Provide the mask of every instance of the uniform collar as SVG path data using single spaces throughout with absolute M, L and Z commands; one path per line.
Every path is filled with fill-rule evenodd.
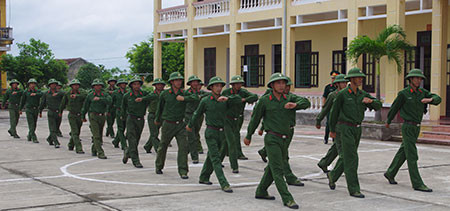
M 270 101 L 275 100 L 276 100 L 278 99 L 274 96 L 273 91 L 272 89 L 270 96 L 269 94 L 269 99 Z M 283 93 L 281 96 L 280 101 L 284 98 L 285 99 L 287 99 L 286 94 Z
M 241 91 L 240 90 L 236 91 L 232 88 L 230 88 L 230 93 L 233 94 L 237 94 Z
M 422 93 L 423 92 L 419 86 L 416 90 L 415 92 L 411 85 L 408 85 L 409 92 L 411 93 L 415 93 L 419 92 Z
M 28 87 L 28 91 L 31 92 L 36 92 L 36 88 L 33 89 L 29 88 Z
M 50 89 L 49 91 L 48 89 L 48 93 L 52 93 L 53 94 L 58 92 L 55 90 L 54 91 Z
M 72 88 L 71 93 L 73 94 L 80 94 L 80 91 L 78 90 L 74 93 L 74 90 Z
M 217 101 L 218 98 L 215 97 L 213 93 L 210 94 L 210 99 L 214 101 Z M 220 95 L 220 93 L 218 97 L 222 96 Z
M 354 93 L 353 89 L 352 91 L 350 84 L 347 88 L 347 90 L 349 94 L 353 94 L 357 95 L 361 92 L 360 91 L 358 87 L 356 93 Z
M 142 96 L 142 92 L 140 89 L 138 92 L 139 95 L 134 94 L 134 92 L 132 89 L 130 92 L 130 96 L 134 96 L 132 95 L 138 96 Z
M 118 91 L 120 93 L 125 93 L 125 89 L 123 89 L 119 88 Z
M 189 89 L 189 93 L 198 93 L 198 91 L 197 91 L 191 87 Z
M 175 91 L 174 91 L 172 86 L 169 90 L 169 93 L 173 94 L 172 93 L 176 95 L 181 92 L 183 92 L 183 89 L 180 88 L 176 94 Z
M 98 94 L 95 90 L 93 93 L 94 96 L 104 96 L 103 92 L 100 91 Z

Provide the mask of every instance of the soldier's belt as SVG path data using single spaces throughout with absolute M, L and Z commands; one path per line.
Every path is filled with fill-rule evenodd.
M 98 116 L 104 116 L 105 114 L 104 113 L 90 112 L 92 114 Z
M 128 116 L 133 119 L 135 119 L 139 121 L 145 119 L 143 117 L 139 117 L 134 115 L 129 114 Z
M 284 135 L 279 133 L 267 130 L 266 131 L 267 133 L 278 137 L 283 139 L 287 139 L 288 137 L 288 135 Z
M 361 127 L 361 124 L 354 124 L 349 122 L 343 121 L 338 121 L 338 124 L 346 125 L 352 127 Z
M 210 129 L 222 132 L 224 129 L 224 128 L 215 127 L 213 126 L 207 125 L 207 128 Z
M 79 113 L 73 112 L 69 112 L 69 114 L 77 116 L 81 116 L 81 113 L 77 112 Z
M 181 123 L 183 121 L 177 121 L 163 120 L 166 122 L 172 124 L 176 124 L 177 125 Z
M 231 120 L 237 121 L 238 119 L 238 117 L 232 117 L 227 115 L 226 118 L 227 118 Z
M 419 127 L 421 126 L 421 124 L 413 121 L 409 121 L 405 120 L 404 123 L 407 124 Z
M 60 111 L 57 109 L 49 109 L 51 108 L 47 109 L 53 112 L 58 113 Z

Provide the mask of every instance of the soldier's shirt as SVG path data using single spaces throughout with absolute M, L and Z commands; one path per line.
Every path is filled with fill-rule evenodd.
M 24 107 L 28 109 L 38 109 L 40 105 L 40 101 L 43 93 L 40 90 L 36 89 L 26 89 L 28 90 L 24 91 L 22 96 L 20 105 L 20 109 L 21 111 Z M 32 96 L 30 95 L 34 93 L 36 95 Z
M 198 100 L 198 96 L 190 94 L 181 89 L 176 92 L 171 87 L 170 89 L 163 91 L 160 96 L 155 116 L 156 116 L 155 121 L 157 122 L 161 122 L 161 120 L 176 121 L 181 121 L 184 119 L 185 115 L 186 103 Z M 179 101 L 175 98 L 180 95 L 184 97 L 184 101 Z
M 438 95 L 431 93 L 427 90 L 422 88 L 418 88 L 415 92 L 410 85 L 404 89 L 399 92 L 398 95 L 394 101 L 388 114 L 387 124 L 390 124 L 395 117 L 395 116 L 400 110 L 400 115 L 405 121 L 409 121 L 417 123 L 422 122 L 423 114 L 426 113 L 425 106 L 421 101 L 422 99 L 427 98 L 432 98 L 433 100 L 428 104 L 437 105 L 441 103 L 441 99 Z
M 363 122 L 365 112 L 367 108 L 371 109 L 378 110 L 382 107 L 382 103 L 378 100 L 363 90 L 357 89 L 356 93 L 348 86 L 342 90 L 338 93 L 332 107 L 329 122 L 331 132 L 336 132 L 336 126 L 339 121 L 345 122 L 357 125 L 359 125 Z M 373 100 L 373 102 L 369 104 L 365 104 L 362 102 L 365 97 L 369 98 Z
M 201 97 L 200 92 L 195 90 L 192 87 L 185 91 L 187 95 L 196 95 L 198 96 L 198 100 L 194 100 L 186 104 L 186 108 L 185 113 L 188 114 L 193 114 L 197 108 L 199 106 Z
M 125 89 L 118 88 L 113 92 L 111 96 L 112 100 L 112 105 L 110 107 L 109 112 L 111 113 L 116 110 L 123 110 L 121 109 L 123 97 L 127 92 L 127 90 Z M 118 115 L 120 115 L 119 113 Z
M 246 138 L 250 140 L 253 134 L 257 128 L 261 120 L 264 119 L 264 129 L 267 131 L 271 131 L 279 134 L 286 135 L 290 134 L 290 129 L 292 125 L 291 121 L 285 121 L 290 119 L 292 115 L 293 110 L 304 109 L 305 107 L 309 107 L 309 101 L 295 97 L 291 95 L 282 94 L 279 100 L 274 96 L 272 91 L 271 95 L 266 95 L 262 96 L 257 104 L 253 110 L 252 116 L 250 122 L 248 126 L 248 130 Z M 284 108 L 285 104 L 289 102 L 297 103 L 297 107 L 293 109 L 288 109 Z
M 150 94 L 149 95 L 149 101 L 150 101 L 148 105 L 148 112 L 154 114 L 156 111 L 158 103 L 160 97 L 160 93 L 157 92 L 156 89 Z M 165 90 L 161 91 L 161 94 L 163 91 Z
M 71 113 L 77 114 L 81 113 L 82 107 L 87 95 L 86 91 L 82 90 L 80 90 L 76 91 L 72 90 L 66 93 L 65 93 L 61 103 L 59 111 L 60 111 L 61 114 L 65 108 L 66 109 Z M 75 94 L 75 98 L 70 97 Z
M 106 90 L 109 95 L 112 96 L 112 95 L 117 88 L 115 87 L 111 88 L 113 87 L 107 87 Z
M 329 84 L 325 86 L 323 95 L 321 95 L 325 98 L 327 98 L 329 94 L 335 91 L 336 90 L 338 89 L 334 86 L 332 85 L 334 84 Z
M 140 118 L 145 116 L 149 100 L 148 94 L 141 90 L 137 92 L 131 91 L 127 93 L 123 96 L 122 105 L 123 112 L 121 112 L 122 119 L 126 119 L 127 115 L 131 115 L 136 117 L 140 117 Z M 136 102 L 137 97 L 138 98 L 142 98 L 142 101 L 138 102 Z
M 63 92 L 59 91 L 60 92 L 56 91 L 49 90 L 45 92 L 44 91 L 42 98 L 41 97 L 41 102 L 39 108 L 39 109 L 41 113 L 44 108 L 48 108 L 50 110 L 59 112 L 60 104 L 63 98 L 64 94 Z M 54 96 L 52 95 L 57 94 Z
M 227 110 L 227 116 L 234 117 L 232 118 L 237 118 L 244 113 L 245 105 L 247 103 L 253 103 L 257 101 L 259 97 L 255 94 L 251 93 L 247 90 L 243 88 L 242 88 L 238 91 L 232 89 L 234 88 L 227 88 L 229 89 L 225 89 L 222 93 L 223 96 L 229 97 L 233 95 L 237 95 L 242 98 L 246 98 L 245 102 L 242 102 L 236 106 L 234 106 L 231 108 Z
M 14 89 L 12 88 L 7 90 L 4 96 L 3 101 L 2 107 L 5 107 L 7 102 L 9 102 L 9 108 L 19 108 L 20 102 L 23 92 L 21 89 L 18 88 Z
M 338 90 L 336 90 L 331 93 L 330 93 L 326 99 L 325 103 L 322 108 L 321 112 L 319 114 L 316 119 L 316 125 L 320 125 L 322 120 L 330 113 L 332 106 L 336 97 L 338 93 Z
M 84 119 L 87 112 L 91 113 L 91 112 L 103 114 L 109 110 L 109 106 L 111 106 L 112 99 L 111 99 L 110 95 L 102 91 L 98 92 L 93 91 L 87 95 L 86 99 L 83 105 L 82 114 L 83 119 Z M 96 97 L 100 98 L 99 99 L 98 101 L 92 100 Z

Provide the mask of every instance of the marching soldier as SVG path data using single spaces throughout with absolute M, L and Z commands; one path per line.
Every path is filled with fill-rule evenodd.
M 361 136 L 361 124 L 364 118 L 365 111 L 367 108 L 376 110 L 380 109 L 382 105 L 381 102 L 363 90 L 359 89 L 365 76 L 359 68 L 352 68 L 344 79 L 349 79 L 351 83 L 348 87 L 340 91 L 337 95 L 332 107 L 330 118 L 330 137 L 339 139 L 342 146 L 339 152 L 339 158 L 333 170 L 327 174 L 330 189 L 335 190 L 335 183 L 344 171 L 348 190 L 350 195 L 357 198 L 364 198 L 365 196 L 361 193 L 357 174 L 358 164 L 358 155 L 357 151 Z
M 285 161 L 288 156 L 288 141 L 292 130 L 290 121 L 286 121 L 293 114 L 288 110 L 293 110 L 300 109 L 305 102 L 303 98 L 297 102 L 292 96 L 284 94 L 285 89 L 288 79 L 280 73 L 274 73 L 269 80 L 268 86 L 273 89 L 271 94 L 263 96 L 256 105 L 253 111 L 244 143 L 248 146 L 251 142 L 251 137 L 257 128 L 261 120 L 264 119 L 264 128 L 266 132 L 264 139 L 264 144 L 268 157 L 268 166 L 264 169 L 264 174 L 258 186 L 255 195 L 256 199 L 275 200 L 275 196 L 270 196 L 267 191 L 270 185 L 275 181 L 276 187 L 282 198 L 283 204 L 288 207 L 294 209 L 298 209 L 299 207 L 288 190 L 284 176 L 284 171 Z
M 210 93 L 203 90 L 202 89 L 203 85 L 204 87 L 204 83 L 202 80 L 199 85 L 199 88 L 198 88 L 200 96 L 202 97 L 200 98 L 207 97 Z M 198 139 L 197 144 L 197 148 L 198 154 L 202 154 L 204 153 L 201 141 L 202 140 Z M 204 124 L 203 123 L 204 117 L 199 120 L 201 122 L 200 125 Z
M 327 116 L 328 116 L 331 110 L 334 101 L 339 91 L 343 89 L 347 86 L 348 80 L 345 79 L 345 74 L 341 74 L 336 76 L 333 82 L 333 84 L 337 89 L 328 95 L 320 113 L 319 114 L 316 119 L 316 128 L 319 129 L 321 128 L 321 121 Z M 317 165 L 325 173 L 329 172 L 328 167 L 334 160 L 338 155 L 338 146 L 341 147 L 341 144 L 338 138 L 334 139 L 333 138 L 333 143 L 332 145 L 328 151 L 325 157 L 322 158 Z
M 394 178 L 405 161 L 407 161 L 410 178 L 414 190 L 426 192 L 432 192 L 432 189 L 427 187 L 422 180 L 417 165 L 418 157 L 417 153 L 416 142 L 420 132 L 420 126 L 424 112 L 426 114 L 425 105 L 429 104 L 434 105 L 438 105 L 441 103 L 441 99 L 438 95 L 431 93 L 427 90 L 420 87 L 421 84 L 426 78 L 420 69 L 412 69 L 406 77 L 409 82 L 409 86 L 399 92 L 397 97 L 394 101 L 389 112 L 386 127 L 388 128 L 392 121 L 400 110 L 400 115 L 404 120 L 404 124 L 402 124 L 402 133 L 403 141 L 391 164 L 384 175 L 390 184 L 397 184 Z
M 108 93 L 101 91 L 104 86 L 103 82 L 99 79 L 95 79 L 92 84 L 93 90 L 92 92 L 88 94 L 84 103 L 81 114 L 84 122 L 86 122 L 86 113 L 89 113 L 90 130 L 92 134 L 93 142 L 91 149 L 92 156 L 96 156 L 100 159 L 107 159 L 107 158 L 102 147 L 103 142 L 102 138 L 103 130 L 105 122 L 105 114 L 108 110 L 112 100 Z
M 322 105 L 325 105 L 326 100 L 328 97 L 328 95 L 336 90 L 336 88 L 334 85 L 334 81 L 336 76 L 340 74 L 338 71 L 333 70 L 333 71 L 330 72 L 331 82 L 331 83 L 325 86 L 323 95 L 322 96 Z M 325 131 L 324 140 L 324 144 L 328 144 L 329 134 L 330 130 L 329 129 L 329 116 L 327 115 L 326 127 Z
M 49 90 L 43 94 L 40 105 L 39 109 L 40 113 L 40 117 L 42 116 L 42 112 L 44 108 L 48 108 L 47 114 L 48 120 L 48 124 L 50 133 L 47 139 L 48 145 L 54 145 L 55 148 L 59 148 L 60 146 L 57 136 L 58 131 L 57 126 L 59 115 L 60 102 L 61 102 L 64 95 L 62 92 L 57 92 L 56 87 L 58 82 L 54 79 L 50 79 L 48 83 Z
M 69 151 L 75 150 L 76 154 L 84 154 L 80 138 L 80 134 L 81 128 L 83 123 L 81 115 L 81 110 L 84 102 L 86 98 L 86 93 L 82 90 L 79 89 L 81 84 L 79 80 L 73 79 L 70 83 L 71 90 L 64 94 L 63 100 L 62 100 L 59 111 L 60 111 L 59 115 L 61 118 L 63 114 L 63 110 L 67 107 L 68 112 L 69 110 L 68 118 L 71 131 L 70 132 L 70 140 L 68 146 Z
M 160 141 L 158 137 L 159 135 L 160 125 L 156 125 L 155 122 L 155 114 L 161 92 L 163 91 L 166 84 L 163 80 L 162 78 L 156 78 L 152 83 L 155 89 L 150 95 L 154 96 L 154 99 L 150 98 L 149 100 L 150 100 L 148 108 L 148 117 L 147 115 L 148 124 L 150 132 L 150 135 L 148 140 L 144 146 L 144 148 L 147 153 L 151 153 L 151 148 L 154 147 L 155 151 L 157 151 Z
M 249 159 L 243 155 L 240 140 L 240 130 L 242 126 L 243 122 L 243 114 L 245 107 L 245 103 L 255 103 L 258 99 L 258 95 L 251 93 L 245 89 L 240 87 L 244 84 L 244 80 L 241 76 L 237 75 L 232 77 L 230 83 L 232 87 L 224 90 L 222 93 L 223 96 L 228 97 L 232 95 L 237 95 L 241 97 L 242 102 L 239 106 L 234 106 L 228 109 L 226 115 L 225 124 L 226 144 L 222 147 L 221 151 L 222 161 L 227 153 L 229 156 L 230 163 L 233 173 L 239 173 L 237 159 L 245 160 Z
M 187 95 L 181 88 L 184 78 L 179 72 L 175 72 L 170 74 L 169 81 L 171 88 L 162 92 L 159 101 L 156 112 L 155 124 L 159 125 L 162 121 L 161 134 L 161 141 L 158 147 L 157 153 L 157 157 L 155 161 L 156 171 L 157 174 L 162 174 L 166 157 L 168 147 L 171 141 L 174 137 L 177 139 L 178 151 L 177 157 L 178 171 L 179 174 L 182 179 L 188 179 L 187 172 L 188 174 L 188 165 L 187 161 L 188 147 L 187 136 L 183 119 L 185 114 L 186 103 L 194 100 L 198 100 L 198 95 Z
M 60 129 L 60 126 L 62 122 L 62 116 L 58 116 L 57 121 L 57 137 L 63 137 L 62 132 Z M 59 81 L 57 81 L 57 85 L 56 88 L 57 92 L 61 92 L 64 94 L 66 93 L 63 91 L 62 90 L 62 83 Z
M 20 138 L 17 133 L 16 128 L 17 125 L 19 120 L 20 115 L 19 114 L 19 106 L 23 91 L 18 87 L 20 82 L 15 79 L 14 79 L 9 82 L 11 89 L 7 90 L 4 96 L 3 101 L 2 108 L 4 109 L 6 108 L 6 104 L 8 101 L 8 106 L 10 121 L 10 128 L 8 131 L 9 134 L 15 138 L 19 139 Z
M 19 113 L 21 116 L 23 108 L 25 107 L 26 115 L 29 131 L 27 138 L 28 141 L 33 141 L 33 143 L 39 143 L 39 142 L 35 133 L 38 115 L 39 113 L 39 104 L 42 96 L 42 92 L 40 90 L 36 89 L 37 83 L 38 82 L 34 79 L 29 79 L 28 84 L 28 88 L 23 93 L 20 104 L 20 109 Z
M 116 116 L 116 114 L 115 110 L 111 110 L 111 114 L 110 112 L 106 117 L 107 128 L 106 129 L 106 134 L 107 138 L 109 136 L 112 138 L 116 137 L 115 136 L 113 127 Z M 116 86 L 117 80 L 113 78 L 110 78 L 107 82 L 109 86 L 108 86 L 106 90 L 111 97 L 113 93 L 116 89 L 115 84 Z
M 122 106 L 122 102 L 123 96 L 127 93 L 127 89 L 126 88 L 128 84 L 128 82 L 124 79 L 119 79 L 117 83 L 118 87 L 119 88 L 115 90 L 112 95 L 112 105 L 109 110 L 109 114 L 115 113 L 116 117 L 117 129 L 117 133 L 112 142 L 115 148 L 119 148 L 119 142 L 122 150 L 125 150 L 127 147 L 126 139 L 124 133 L 125 133 L 126 123 L 126 119 L 119 118 L 121 117 Z
M 148 99 L 147 93 L 142 91 L 141 88 L 143 81 L 138 77 L 136 77 L 129 82 L 130 91 L 123 96 L 122 105 L 121 118 L 126 120 L 126 135 L 128 142 L 128 146 L 124 152 L 123 162 L 125 165 L 128 161 L 128 158 L 131 158 L 133 165 L 137 168 L 143 168 L 139 158 L 138 147 L 142 132 L 144 127 L 145 121 L 145 117 L 147 106 Z
M 189 152 L 191 156 L 191 158 L 194 164 L 195 164 L 199 163 L 198 142 L 200 140 L 200 136 L 199 131 L 200 131 L 203 119 L 203 116 L 202 116 L 198 118 L 198 122 L 193 123 L 191 131 L 187 131 L 188 142 L 189 146 Z M 187 83 L 190 87 L 186 92 L 197 95 L 200 97 L 199 88 L 201 81 L 197 76 L 193 75 L 191 76 L 190 76 Z M 186 124 L 188 124 L 192 117 L 200 102 L 200 101 L 201 100 L 197 101 L 188 102 L 186 105 L 185 118 Z
M 213 185 L 210 181 L 210 177 L 213 171 L 214 171 L 223 191 L 229 193 L 233 192 L 224 174 L 221 164 L 220 147 L 225 143 L 224 124 L 225 114 L 228 107 L 232 106 L 232 98 L 236 96 L 227 97 L 221 96 L 221 92 L 226 83 L 220 77 L 212 77 L 210 80 L 207 88 L 212 91 L 208 97 L 203 98 L 188 124 L 186 128 L 188 131 L 192 132 L 195 126 L 205 113 L 206 115 L 206 124 L 205 137 L 208 148 L 208 153 L 201 172 L 199 180 L 199 184 Z M 234 98 L 237 99 L 237 103 L 241 103 L 240 98 Z

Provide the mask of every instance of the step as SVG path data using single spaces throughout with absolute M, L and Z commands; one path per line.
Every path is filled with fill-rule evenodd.
M 428 131 L 423 131 L 422 134 L 423 134 L 423 138 L 427 138 L 438 139 L 449 140 L 450 142 L 450 133 L 448 132 L 444 132 Z
M 422 131 L 426 131 L 441 132 L 446 132 L 450 133 L 450 125 L 422 125 Z
M 450 140 L 430 138 L 418 138 L 417 143 L 426 144 L 441 145 L 450 146 Z M 402 136 L 392 136 L 392 137 L 389 141 L 403 142 L 402 141 Z

